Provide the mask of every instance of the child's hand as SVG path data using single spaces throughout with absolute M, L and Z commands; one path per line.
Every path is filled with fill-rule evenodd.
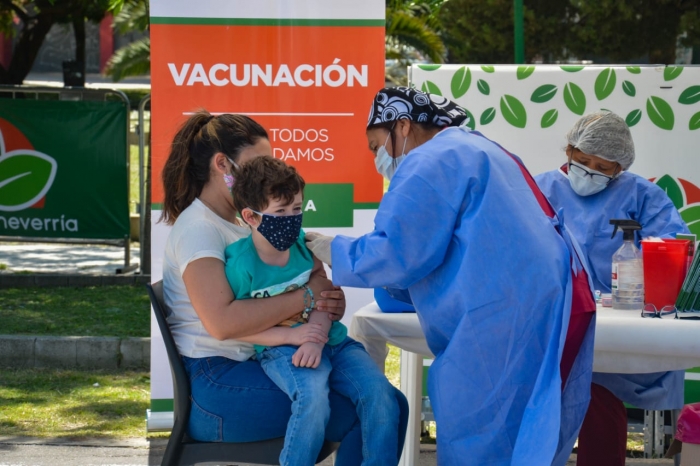
M 328 342 L 327 330 L 326 332 L 319 323 L 307 323 L 291 328 L 289 333 L 290 337 L 288 344 L 296 346 L 301 346 L 307 343 L 317 343 L 323 345 Z
M 319 366 L 321 359 L 322 350 L 324 345 L 317 343 L 303 343 L 298 349 L 292 357 L 292 363 L 297 367 L 315 368 Z

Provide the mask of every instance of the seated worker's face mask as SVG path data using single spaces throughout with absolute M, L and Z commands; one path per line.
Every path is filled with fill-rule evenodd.
M 614 178 L 597 171 L 585 167 L 571 160 L 568 165 L 567 175 L 572 188 L 579 196 L 589 196 L 597 193 L 605 189 Z
M 402 153 L 399 157 L 393 158 L 389 155 L 386 149 L 386 145 L 392 136 L 395 125 L 390 131 L 384 144 L 377 150 L 377 154 L 375 158 L 375 166 L 378 173 L 389 180 L 391 180 L 399 164 L 405 159 L 406 155 L 404 154 L 407 140 L 407 137 L 404 141 Z

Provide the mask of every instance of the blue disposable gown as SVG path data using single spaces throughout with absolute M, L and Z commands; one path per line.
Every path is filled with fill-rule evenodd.
M 570 313 L 571 287 L 571 256 L 565 243 L 542 210 L 514 160 L 488 139 L 451 127 L 411 152 L 397 170 L 377 212 L 374 231 L 356 239 L 338 235 L 332 243 L 333 282 L 339 286 L 408 288 L 429 346 L 436 357 L 429 373 L 428 389 L 440 433 L 438 437 L 438 464 L 443 465 L 540 465 L 552 463 L 559 439 L 561 416 L 561 383 L 559 364 Z
M 651 236 L 672 238 L 678 233 L 687 233 L 688 229 L 672 202 L 662 189 L 642 177 L 625 171 L 604 190 L 591 196 L 580 196 L 572 190 L 566 173 L 560 169 L 544 173 L 535 177 L 540 188 L 555 209 L 564 211 L 568 230 L 574 235 L 585 254 L 590 265 L 594 287 L 603 292 L 611 292 L 612 255 L 622 245 L 623 237 L 620 232 L 611 240 L 613 226 L 609 224 L 609 219 L 632 219 L 641 223 L 642 229 L 636 232 L 636 245 L 640 248 L 640 239 Z M 663 410 L 680 408 L 683 404 L 684 371 L 674 371 L 648 374 L 621 374 L 593 373 L 593 382 L 605 387 L 621 400 L 643 409 Z

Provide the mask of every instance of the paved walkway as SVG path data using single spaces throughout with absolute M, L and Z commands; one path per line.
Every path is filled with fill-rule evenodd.
M 0 273 L 24 273 L 61 274 L 91 274 L 114 275 L 117 269 L 124 267 L 124 248 L 115 246 L 71 244 L 17 243 L 0 243 Z M 131 263 L 139 263 L 139 243 L 132 243 L 130 250 Z
M 113 440 L 106 439 L 86 440 L 41 439 L 24 437 L 0 437 L 0 466 L 95 466 L 116 465 L 127 466 L 160 465 L 167 439 L 135 439 Z M 437 462 L 435 445 L 422 445 L 420 454 L 416 466 L 435 466 Z M 674 461 L 666 459 L 628 459 L 626 465 L 631 466 L 660 465 L 672 465 Z M 575 466 L 576 455 L 572 455 L 566 466 Z M 320 466 L 333 466 L 330 459 L 323 462 Z M 236 466 L 254 466 L 248 464 L 236 463 Z

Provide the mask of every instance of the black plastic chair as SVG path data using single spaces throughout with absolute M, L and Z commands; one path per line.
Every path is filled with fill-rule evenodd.
M 146 285 L 154 311 L 165 345 L 173 379 L 174 397 L 174 424 L 162 461 L 162 466 L 182 466 L 208 462 L 235 462 L 274 465 L 279 465 L 279 456 L 283 447 L 284 437 L 255 442 L 236 443 L 218 442 L 201 442 L 191 439 L 187 434 L 187 428 L 191 406 L 191 397 L 189 380 L 166 320 L 169 310 L 164 302 L 162 280 L 151 285 Z M 325 442 L 316 462 L 322 462 L 338 448 L 339 443 Z

